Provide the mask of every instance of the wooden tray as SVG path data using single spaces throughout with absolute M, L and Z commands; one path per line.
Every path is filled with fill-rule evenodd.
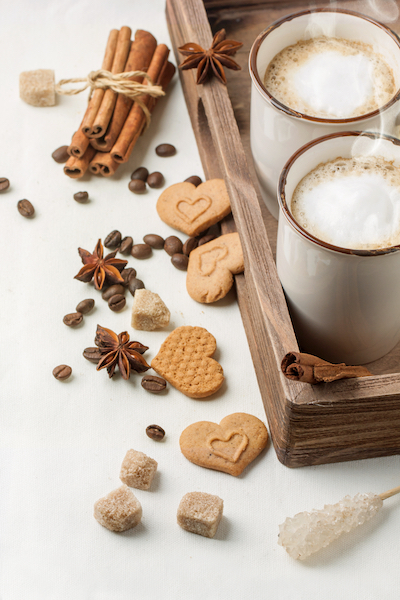
M 277 224 L 265 207 L 260 197 L 249 148 L 249 133 L 250 79 L 247 66 L 248 55 L 252 42 L 259 32 L 280 16 L 309 7 L 306 2 L 234 2 L 226 0 L 206 0 L 207 12 L 203 0 L 167 0 L 165 12 L 178 65 L 183 59 L 176 49 L 188 41 L 196 42 L 206 49 L 211 45 L 212 37 L 211 23 L 214 31 L 225 28 L 229 37 L 244 42 L 244 46 L 235 57 L 243 68 L 240 72 L 227 72 L 228 86 L 224 86 L 214 79 L 199 87 L 195 83 L 195 71 L 179 71 L 180 77 L 206 178 L 222 177 L 226 182 L 231 200 L 233 218 L 224 221 L 222 228 L 224 233 L 238 229 L 245 257 L 245 274 L 236 277 L 237 295 L 275 450 L 280 461 L 287 466 L 294 467 L 390 455 L 400 453 L 400 345 L 384 358 L 367 366 L 375 376 L 313 386 L 287 380 L 280 372 L 280 361 L 287 352 L 298 349 L 295 335 L 277 273 L 274 258 Z M 355 11 L 360 4 L 349 1 L 336 3 Z M 390 23 L 396 31 L 399 23 Z M 320 2 L 321 6 L 329 6 L 329 2 Z

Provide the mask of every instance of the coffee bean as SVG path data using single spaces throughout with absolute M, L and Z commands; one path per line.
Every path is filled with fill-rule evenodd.
M 198 242 L 198 246 L 200 246 L 213 240 L 218 236 L 214 235 L 210 234 L 211 235 L 206 235 L 200 238 Z
M 131 251 L 133 245 L 133 241 L 132 237 L 128 236 L 125 236 L 121 241 L 120 247 L 119 248 L 119 252 L 124 255 L 129 255 Z
M 155 172 L 151 174 L 150 174 L 147 179 L 147 184 L 152 188 L 159 188 L 163 186 L 164 182 L 164 176 L 159 172 Z
M 133 268 L 126 268 L 121 271 L 121 275 L 124 280 L 124 284 L 120 284 L 124 286 L 124 287 L 128 287 L 129 280 L 136 277 L 136 270 Z
M 71 326 L 73 327 L 78 325 L 82 322 L 83 318 L 83 317 L 82 313 L 78 312 L 74 312 L 76 313 L 71 313 L 64 316 L 63 321 L 67 326 Z
M 154 425 L 149 425 L 146 429 L 146 433 L 148 437 L 156 441 L 160 441 L 164 438 L 165 434 L 165 431 L 160 426 L 156 425 L 152 424 Z
M 102 292 L 102 298 L 107 301 L 113 296 L 117 294 L 123 295 L 125 293 L 125 289 L 123 285 L 121 284 L 114 284 Z
M 72 368 L 67 365 L 60 365 L 56 367 L 55 367 L 52 372 L 54 377 L 58 380 L 60 381 L 64 381 L 68 379 L 71 375 L 72 373 Z
M 66 163 L 69 158 L 70 157 L 68 153 L 68 146 L 64 145 L 56 149 L 51 155 L 55 162 L 60 163 Z
M 78 202 L 79 203 L 85 203 L 88 201 L 89 197 L 89 196 L 88 192 L 84 191 L 80 192 L 78 192 L 73 195 L 74 200 Z
M 142 387 L 148 391 L 154 392 L 156 393 L 161 392 L 166 389 L 166 385 L 167 385 L 166 381 L 162 378 L 157 376 L 150 375 L 146 375 L 142 377 L 141 383 Z
M 89 313 L 93 308 L 96 302 L 92 299 L 85 299 L 80 302 L 76 307 L 76 311 L 80 313 L 85 314 Z
M 149 173 L 146 167 L 140 167 L 133 171 L 131 175 L 131 180 L 135 179 L 137 180 L 141 180 L 145 182 L 146 182 Z
M 25 199 L 18 201 L 17 206 L 17 208 L 19 212 L 22 216 L 27 218 L 31 218 L 34 216 L 35 210 L 33 206 L 29 200 Z
M 174 266 L 179 270 L 186 271 L 188 266 L 188 262 L 189 260 L 188 256 L 184 254 L 176 253 L 171 257 L 171 261 Z
M 135 258 L 139 259 L 143 259 L 147 258 L 152 255 L 152 250 L 151 246 L 146 243 L 142 243 L 144 244 L 134 244 L 131 250 L 131 255 Z
M 182 251 L 183 246 L 182 242 L 178 237 L 174 236 L 170 236 L 165 239 L 164 246 L 164 250 L 171 256 L 177 253 L 181 253 Z
M 191 183 L 196 186 L 196 187 L 202 183 L 202 179 L 199 177 L 195 175 L 190 177 L 189 177 L 183 181 Z
M 186 240 L 184 244 L 183 243 L 182 253 L 188 256 L 189 256 L 192 251 L 193 250 L 198 247 L 198 242 L 197 238 L 193 237 L 191 237 Z
M 102 356 L 101 352 L 100 352 L 99 348 L 95 347 L 87 347 L 83 352 L 83 354 L 84 358 L 94 363 L 98 363 Z
M 3 177 L 0 177 L 0 192 L 2 192 L 8 189 L 10 185 L 10 183 L 8 179 Z
M 126 304 L 126 300 L 124 295 L 122 294 L 114 294 L 108 301 L 108 305 L 111 310 L 115 312 L 119 312 L 120 311 L 124 308 Z
M 176 154 L 176 149 L 173 145 L 165 143 L 158 146 L 157 146 L 155 150 L 157 155 L 161 157 L 168 157 L 172 156 Z
M 138 194 L 142 193 L 146 191 L 146 184 L 143 180 L 139 179 L 133 179 L 129 182 L 128 186 L 129 190 L 134 193 Z
M 128 288 L 133 297 L 134 296 L 137 289 L 144 289 L 145 287 L 144 282 L 134 277 L 130 278 L 128 284 Z
M 161 236 L 154 234 L 148 234 L 143 237 L 143 241 L 150 246 L 155 249 L 162 249 L 164 246 L 164 240 Z
M 116 248 L 120 244 L 122 237 L 121 233 L 117 230 L 113 230 L 113 231 L 109 233 L 106 237 L 104 241 L 104 246 L 107 248 Z

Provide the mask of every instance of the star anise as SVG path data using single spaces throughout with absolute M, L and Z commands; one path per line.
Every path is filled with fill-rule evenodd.
M 215 75 L 222 83 L 226 84 L 227 82 L 224 71 L 224 67 L 234 70 L 239 70 L 242 68 L 231 58 L 244 44 L 233 40 L 226 40 L 226 29 L 222 29 L 215 34 L 210 49 L 206 50 L 194 42 L 187 43 L 178 49 L 180 53 L 187 57 L 179 66 L 182 70 L 192 69 L 197 67 L 197 84 L 202 84 L 211 75 Z
M 94 282 L 96 289 L 101 290 L 105 281 L 115 284 L 124 282 L 120 273 L 128 262 L 125 260 L 115 258 L 117 251 L 110 253 L 103 258 L 103 247 L 100 238 L 92 254 L 81 248 L 77 249 L 84 265 L 75 278 L 83 282 L 90 282 L 94 277 Z
M 123 379 L 128 380 L 132 370 L 141 373 L 147 371 L 150 367 L 142 356 L 149 348 L 136 341 L 129 341 L 130 337 L 127 332 L 123 332 L 118 335 L 112 331 L 98 325 L 95 340 L 95 344 L 99 349 L 102 356 L 97 365 L 97 371 L 106 368 L 110 379 L 114 374 L 117 364 Z

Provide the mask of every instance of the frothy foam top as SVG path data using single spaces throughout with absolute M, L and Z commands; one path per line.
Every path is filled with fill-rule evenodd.
M 302 179 L 295 189 L 290 206 L 293 217 L 304 229 L 318 239 L 343 248 L 362 249 L 386 248 L 400 244 L 400 170 L 390 162 L 381 157 L 372 156 L 347 159 L 339 158 L 319 165 Z
M 393 73 L 381 55 L 377 54 L 370 45 L 360 42 L 336 38 L 320 37 L 299 42 L 282 50 L 271 62 L 266 71 L 264 83 L 268 91 L 283 104 L 296 111 L 315 117 L 336 119 L 349 118 L 366 114 L 383 106 L 393 97 L 396 91 Z

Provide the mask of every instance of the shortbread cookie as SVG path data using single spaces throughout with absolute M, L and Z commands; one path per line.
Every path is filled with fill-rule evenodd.
M 157 211 L 161 219 L 170 226 L 183 232 L 190 236 L 195 236 L 219 221 L 231 212 L 230 202 L 224 179 L 212 179 L 201 184 L 197 187 L 189 182 L 178 183 L 170 186 L 162 193 L 157 202 Z
M 244 271 L 244 263 L 243 254 L 239 237 L 237 232 L 219 236 L 218 238 L 200 246 L 190 253 L 187 274 L 186 285 L 189 295 L 195 300 L 202 303 L 212 303 L 224 297 L 229 291 L 233 284 L 233 275 Z
M 157 355 L 151 362 L 151 367 L 179 391 L 192 398 L 202 398 L 210 396 L 220 388 L 224 380 L 223 370 L 220 364 L 211 357 L 216 349 L 216 340 L 206 329 L 199 327 L 183 326 L 174 330 L 163 343 Z
M 187 427 L 180 436 L 180 445 L 183 455 L 190 461 L 200 466 L 228 473 L 234 476 L 240 475 L 247 465 L 255 459 L 262 450 L 267 446 L 268 434 L 266 427 L 257 417 L 244 413 L 235 413 L 226 417 L 218 424 L 206 421 L 197 422 Z

